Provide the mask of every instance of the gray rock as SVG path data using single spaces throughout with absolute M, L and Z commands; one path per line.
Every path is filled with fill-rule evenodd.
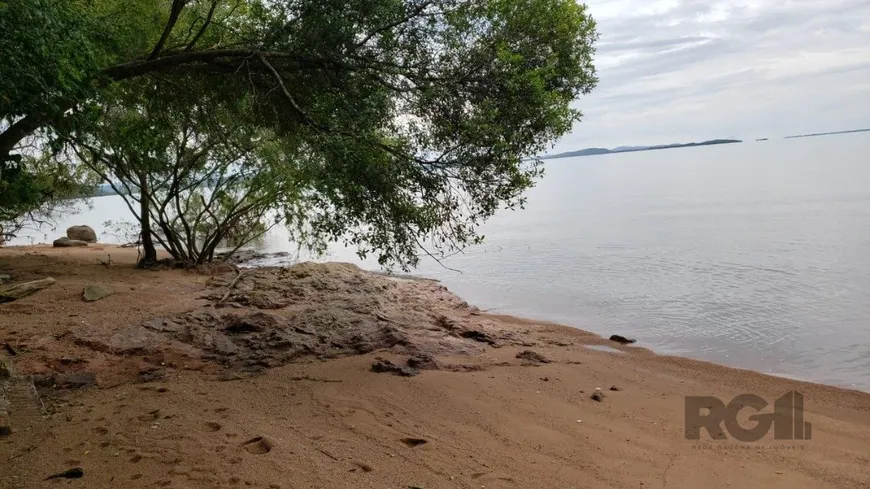
M 84 247 L 89 246 L 87 242 L 79 240 L 74 240 L 67 237 L 61 237 L 53 242 L 53 247 Z
M 67 229 L 67 237 L 72 240 L 77 240 L 86 242 L 90 243 L 94 243 L 98 240 L 95 231 L 91 227 L 83 225 L 73 226 Z
M 11 275 L 5 274 L 0 274 L 0 284 L 11 281 L 12 278 Z
M 84 301 L 89 302 L 100 300 L 113 294 L 114 292 L 106 286 L 102 285 L 95 284 L 91 284 L 84 288 L 82 296 Z
M 636 340 L 619 335 L 611 335 L 609 339 L 614 342 L 625 345 L 626 344 L 632 344 L 636 342 Z
M 96 380 L 96 374 L 89 372 L 82 372 L 78 373 L 60 374 L 55 379 L 55 385 L 59 388 L 73 389 L 74 388 L 83 388 L 88 387 L 94 384 Z

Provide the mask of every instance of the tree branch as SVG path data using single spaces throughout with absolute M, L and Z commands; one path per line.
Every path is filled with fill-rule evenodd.
M 190 51 L 204 33 L 210 24 L 217 6 L 220 0 L 213 0 L 210 8 L 203 24 L 197 33 L 183 51 Z
M 376 29 L 367 35 L 363 40 L 356 44 L 353 48 L 356 49 L 366 45 L 372 38 L 379 34 L 387 31 L 408 22 L 421 14 L 426 8 L 435 2 L 432 0 L 422 2 L 417 8 L 412 10 L 410 14 L 384 26 Z
M 160 38 L 147 59 L 151 60 L 155 59 L 163 48 L 181 13 L 187 1 L 188 0 L 173 0 L 168 21 Z

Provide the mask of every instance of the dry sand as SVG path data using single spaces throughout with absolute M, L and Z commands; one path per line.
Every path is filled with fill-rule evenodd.
M 595 335 L 567 327 L 478 312 L 435 282 L 390 279 L 338 263 L 249 271 L 232 285 L 235 271 L 134 270 L 135 251 L 97 245 L 86 249 L 0 248 L 0 274 L 12 274 L 14 284 L 53 275 L 57 284 L 32 296 L 0 306 L 0 346 L 7 342 L 17 354 L 0 349 L 15 371 L 7 386 L 12 434 L 0 437 L 0 488 L 80 487 L 85 488 L 569 488 L 870 488 L 870 394 L 788 380 L 613 344 Z M 791 389 L 805 395 L 804 419 L 812 424 L 812 440 L 712 441 L 704 431 L 700 442 L 684 439 L 684 396 L 713 395 L 727 401 L 739 393 L 754 393 L 771 402 Z M 371 371 L 376 356 L 404 366 L 408 358 L 430 355 L 439 369 L 423 369 L 413 378 Z M 97 302 L 81 301 L 83 287 L 99 283 L 115 293 Z M 75 466 L 84 470 L 81 479 L 45 479 Z M 534 362 L 516 355 L 530 349 L 551 363 Z M 623 353 L 596 351 L 583 345 L 608 345 Z M 598 386 L 606 395 L 601 403 L 589 398 Z M 39 398 L 26 390 L 31 378 L 37 383 Z M 100 265 L 111 254 L 114 266 Z

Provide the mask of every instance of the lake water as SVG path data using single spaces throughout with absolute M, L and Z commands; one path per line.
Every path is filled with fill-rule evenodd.
M 636 337 L 641 345 L 659 352 L 681 355 L 806 380 L 870 390 L 870 158 L 870 134 L 848 135 L 621 154 L 547 161 L 545 178 L 530 192 L 527 210 L 501 213 L 484 226 L 487 243 L 444 261 L 459 274 L 426 260 L 415 273 L 438 279 L 472 304 L 499 312 L 559 322 L 606 335 L 614 333 Z M 129 218 L 118 197 L 94 199 L 94 208 L 59 222 L 59 230 L 75 222 L 100 228 L 104 220 Z M 262 247 L 272 251 L 293 250 L 284 232 L 276 231 L 267 236 Z M 330 258 L 359 263 L 352 250 L 336 247 Z M 16 245 L 49 240 L 59 233 L 18 238 Z M 371 260 L 360 264 L 375 269 Z

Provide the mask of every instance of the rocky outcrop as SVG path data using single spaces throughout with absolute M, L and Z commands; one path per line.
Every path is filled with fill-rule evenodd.
M 96 234 L 93 228 L 85 225 L 80 225 L 76 226 L 73 226 L 67 229 L 67 237 L 71 240 L 83 241 L 87 243 L 94 243 L 98 240 Z
M 84 247 L 89 246 L 87 242 L 80 240 L 74 240 L 67 237 L 61 237 L 53 242 L 53 247 Z
M 499 347 L 524 343 L 522 328 L 504 326 L 483 316 L 470 316 L 468 305 L 435 282 L 396 279 L 364 271 L 353 265 L 304 263 L 287 268 L 260 268 L 214 276 L 206 280 L 206 289 L 198 298 L 206 303 L 188 312 L 155 317 L 122 330 L 95 328 L 83 325 L 70 329 L 76 344 L 114 355 L 163 355 L 188 358 L 184 362 L 215 362 L 226 368 L 253 371 L 316 358 L 325 359 L 382 351 L 416 358 L 407 365 L 412 369 L 438 369 L 433 358 L 444 355 L 475 355 L 483 353 L 490 346 Z

